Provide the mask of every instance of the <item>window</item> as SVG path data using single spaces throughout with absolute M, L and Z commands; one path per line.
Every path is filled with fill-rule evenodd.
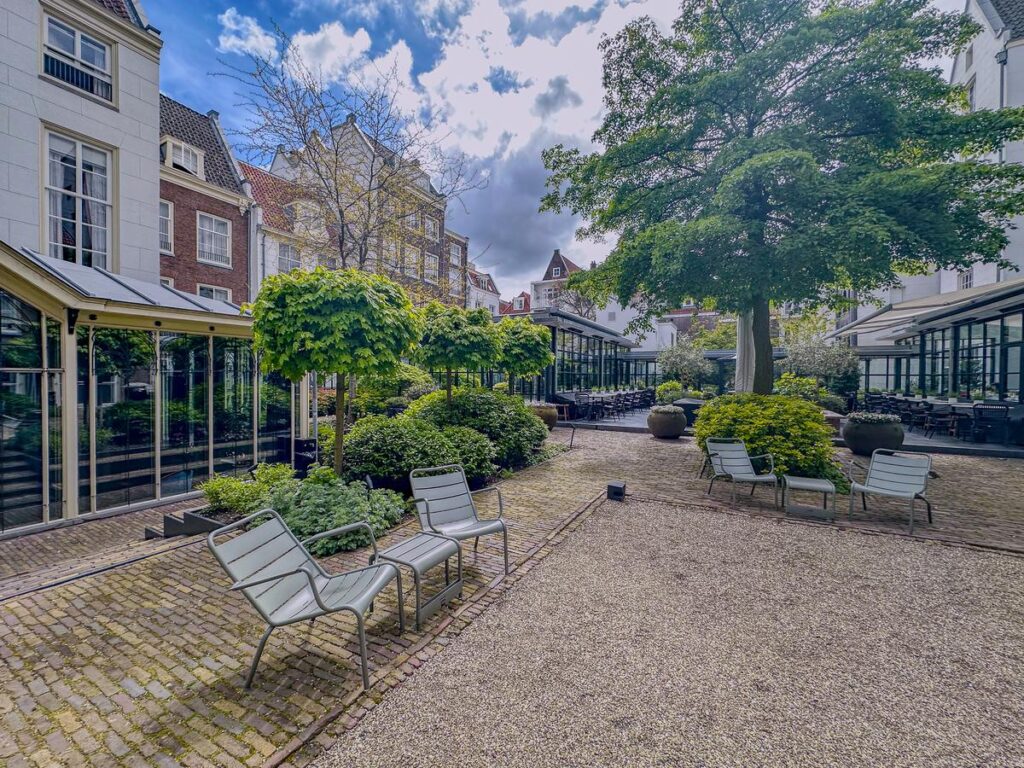
M 113 82 L 111 74 L 110 46 L 52 17 L 46 17 L 46 38 L 43 61 L 44 74 L 106 101 L 113 101 Z
M 161 162 L 174 168 L 200 177 L 204 177 L 204 156 L 201 150 L 174 139 L 166 138 L 161 144 Z
M 463 278 L 459 270 L 454 269 L 450 269 L 449 273 L 450 293 L 454 296 L 461 296 L 463 292 Z
M 204 298 L 218 300 L 227 302 L 231 302 L 231 293 L 230 289 L 211 285 L 199 284 L 197 287 L 197 295 Z
M 232 261 L 231 254 L 231 243 L 230 222 L 208 214 L 197 212 L 197 255 L 198 261 L 231 268 Z
M 608 314 L 608 321 L 613 323 L 616 319 L 616 312 L 614 311 L 609 311 Z
M 514 310 L 522 310 L 524 307 L 524 300 L 522 296 L 514 298 Z
M 111 160 L 110 153 L 82 142 L 51 132 L 48 137 L 48 167 L 46 181 L 48 253 L 52 257 L 86 265 L 107 268 L 110 243 L 110 221 L 112 217 L 109 180 Z
M 278 272 L 284 274 L 300 267 L 300 260 L 297 248 L 294 245 L 282 243 L 278 245 Z
M 970 112 L 974 112 L 976 108 L 976 80 L 972 78 L 967 87 L 967 94 L 969 110 Z
M 419 218 L 419 213 L 414 211 L 406 216 L 406 226 L 412 229 L 420 229 Z
M 455 243 L 449 243 L 449 259 L 451 264 L 455 266 L 461 266 L 462 256 L 462 248 L 461 244 Z
M 398 242 L 391 239 L 385 239 L 383 250 L 383 258 L 384 266 L 389 268 L 398 269 L 400 262 L 399 258 L 400 250 Z
M 439 271 L 439 256 L 432 254 L 427 254 L 425 257 L 425 273 L 424 278 L 429 282 L 437 282 Z
M 958 289 L 963 290 L 968 289 L 973 287 L 973 268 L 969 268 L 958 273 Z
M 169 201 L 160 200 L 159 205 L 159 246 L 161 253 L 173 254 L 173 206 Z
M 973 45 L 969 45 L 965 52 L 965 70 L 969 70 L 973 65 Z
M 174 288 L 174 279 L 169 277 L 165 277 L 161 276 L 160 279 L 160 284 L 165 287 Z
M 421 248 L 407 248 L 408 255 L 406 259 L 406 269 L 407 273 L 415 277 L 420 278 L 423 264 L 423 253 Z
M 559 267 L 553 267 L 552 272 L 552 276 L 555 278 L 559 278 L 561 275 L 561 268 Z
M 425 216 L 425 227 L 426 235 L 430 240 L 435 241 L 439 240 L 440 233 L 438 220 L 436 218 L 429 216 Z

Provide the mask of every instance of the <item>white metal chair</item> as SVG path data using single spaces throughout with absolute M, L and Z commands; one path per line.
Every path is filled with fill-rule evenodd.
M 421 526 L 424 531 L 431 531 L 460 541 L 475 538 L 474 551 L 478 548 L 480 536 L 502 533 L 503 537 L 505 574 L 509 573 L 508 529 L 503 517 L 503 501 L 500 489 L 494 486 L 482 489 L 475 493 L 496 492 L 498 500 L 498 518 L 480 519 L 462 465 L 453 464 L 430 468 L 418 468 L 410 472 L 410 482 Z
M 361 654 L 363 687 L 369 689 L 369 682 L 363 614 L 372 609 L 374 598 L 394 579 L 397 583 L 399 626 L 404 631 L 403 595 L 399 568 L 392 563 L 384 562 L 338 574 L 330 574 L 310 555 L 305 546 L 311 542 L 365 528 L 369 531 L 375 555 L 377 547 L 372 528 L 363 521 L 339 527 L 308 538 L 300 542 L 274 510 L 266 509 L 209 533 L 208 546 L 215 557 L 234 582 L 230 589 L 242 592 L 268 625 L 259 643 L 244 686 L 250 687 L 267 640 L 274 629 L 305 620 L 312 622 L 317 618 L 340 611 L 352 612 L 356 620 Z M 269 518 L 255 527 L 248 527 L 261 516 Z M 242 533 L 227 537 L 241 528 Z
M 928 522 L 932 523 L 932 513 L 931 504 L 924 495 L 931 470 L 931 457 L 927 454 L 898 452 L 886 449 L 876 449 L 872 454 L 865 481 L 860 483 L 850 476 L 851 486 L 848 519 L 852 519 L 855 494 L 861 493 L 863 509 L 867 509 L 866 496 L 870 494 L 908 500 L 910 512 L 909 534 L 913 534 L 915 518 L 915 501 L 919 499 L 926 503 Z
M 715 481 L 719 479 L 729 480 L 732 484 L 732 502 L 736 502 L 736 483 L 751 483 L 751 496 L 758 485 L 772 485 L 774 493 L 774 503 L 778 507 L 778 480 L 774 471 L 774 461 L 771 454 L 750 456 L 743 441 L 739 439 L 729 438 L 709 438 L 706 442 L 707 460 L 711 467 L 712 475 L 708 490 L 710 495 Z M 768 473 L 758 473 L 754 468 L 752 459 L 766 459 L 768 463 Z

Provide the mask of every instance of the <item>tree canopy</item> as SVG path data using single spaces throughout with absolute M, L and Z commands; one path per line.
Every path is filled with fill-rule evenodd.
M 953 53 L 979 32 L 967 15 L 939 13 L 923 0 L 685 0 L 671 32 L 666 35 L 649 19 L 637 20 L 603 43 L 606 114 L 593 140 L 603 148 L 589 155 L 557 145 L 543 153 L 550 176 L 542 210 L 569 210 L 586 218 L 579 237 L 618 235 L 618 243 L 605 263 L 570 280 L 570 286 L 598 297 L 645 297 L 652 314 L 691 300 L 753 317 L 756 392 L 771 391 L 770 302 L 841 301 L 842 292 L 863 292 L 898 283 L 899 275 L 1001 260 L 1009 221 L 1024 209 L 1024 169 L 1017 165 L 986 162 L 986 155 L 1024 135 L 1024 109 L 969 111 L 963 87 L 947 84 L 940 69 L 920 62 Z
M 679 336 L 675 345 L 661 351 L 658 356 L 659 369 L 667 377 L 677 379 L 688 387 L 695 388 L 706 378 L 714 372 L 713 364 L 704 357 L 704 350 L 716 347 L 702 347 L 696 343 L 695 339 L 685 336 Z
M 539 325 L 524 317 L 504 317 L 498 325 L 500 343 L 499 366 L 509 377 L 510 393 L 515 376 L 526 377 L 539 375 L 546 367 L 554 362 L 554 356 L 551 350 L 551 330 L 547 327 Z
M 410 352 L 420 333 L 418 317 L 405 291 L 390 279 L 353 269 L 335 270 L 317 268 L 310 272 L 299 270 L 267 277 L 256 299 L 249 307 L 253 314 L 254 343 L 264 369 L 278 372 L 293 382 L 313 371 L 339 374 L 335 460 L 335 470 L 340 473 L 343 465 L 344 401 L 346 376 L 384 375 L 395 369 L 404 355 Z
M 418 358 L 425 366 L 445 372 L 447 399 L 451 402 L 452 371 L 460 369 L 470 370 L 489 367 L 496 362 L 499 350 L 497 333 L 490 312 L 483 308 L 469 310 L 432 301 L 423 310 L 423 331 L 417 354 Z

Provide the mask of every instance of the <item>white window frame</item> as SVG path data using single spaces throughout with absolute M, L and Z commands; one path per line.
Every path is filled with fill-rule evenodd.
M 559 278 L 561 275 L 561 268 L 559 267 L 553 267 L 552 270 L 552 276 L 555 278 Z
M 382 260 L 384 267 L 399 270 L 401 266 L 401 245 L 399 241 L 385 236 L 382 249 Z
M 414 211 L 406 216 L 406 227 L 419 231 L 421 228 L 420 221 L 421 217 L 418 211 Z
M 963 270 L 958 273 L 958 290 L 966 290 L 974 287 L 973 280 L 974 282 L 974 272 L 973 267 L 966 268 L 968 269 Z
M 159 251 L 164 254 L 173 255 L 174 249 L 174 203 L 160 198 L 159 205 L 166 205 L 168 209 L 168 214 L 167 218 L 168 226 L 167 238 L 169 246 L 165 248 L 161 240 Z M 158 213 L 159 220 L 162 224 L 164 217 Z
M 423 261 L 424 257 L 423 248 L 413 247 L 406 245 L 403 250 L 413 255 L 413 258 L 411 270 L 407 270 L 407 273 L 418 279 L 423 279 Z
M 201 289 L 207 289 L 212 292 L 223 291 L 227 298 L 220 298 L 216 296 L 208 296 L 203 298 L 226 301 L 230 303 L 232 300 L 232 292 L 230 288 L 208 284 L 201 283 L 197 283 L 196 290 L 196 295 L 202 297 Z
M 524 297 L 518 296 L 513 298 L 513 305 L 515 310 L 524 310 Z
M 296 268 L 301 268 L 301 259 L 298 248 L 294 244 L 280 242 L 278 245 L 278 272 L 282 274 L 287 273 Z M 282 249 L 286 249 L 293 253 L 294 257 L 282 257 Z M 283 268 L 284 260 L 293 265 L 287 268 Z
M 164 147 L 163 164 L 178 171 L 188 173 L 205 180 L 205 154 L 203 150 L 173 137 L 165 134 L 161 139 L 161 143 Z M 195 156 L 197 170 L 193 171 L 183 162 L 177 165 L 181 167 L 175 167 L 174 156 L 176 149 L 181 151 L 183 161 L 187 152 Z
M 53 213 L 50 209 L 50 195 L 55 192 L 58 196 L 69 195 L 75 199 L 75 263 L 83 264 L 83 209 L 86 202 L 106 206 L 106 250 L 103 254 L 103 264 L 92 264 L 107 269 L 113 268 L 112 255 L 114 251 L 113 237 L 115 217 L 115 209 L 113 199 L 113 186 L 115 175 L 113 152 L 103 147 L 54 130 L 47 130 L 44 135 L 45 147 L 44 169 L 42 174 L 44 203 L 46 214 L 43 232 L 46 253 L 55 258 L 63 259 L 62 246 L 55 253 L 50 238 L 50 223 Z M 75 144 L 75 191 L 68 191 L 50 184 L 50 146 L 51 136 Z M 84 148 L 106 155 L 106 199 L 84 195 L 81 190 Z M 57 218 L 63 220 L 58 211 Z
M 966 90 L 968 101 L 968 110 L 973 113 L 976 109 L 976 77 L 972 77 L 968 82 L 966 86 Z
M 424 254 L 424 268 L 423 277 L 426 282 L 436 284 L 439 278 L 439 264 L 440 260 L 438 256 L 429 252 Z
M 115 69 L 115 45 L 104 38 L 52 14 L 45 13 L 42 32 L 43 40 L 43 56 L 40 63 L 43 76 L 51 81 L 73 89 L 102 103 L 112 105 L 116 103 L 117 91 L 114 75 Z M 110 87 L 111 95 L 109 99 L 45 72 L 45 58 L 47 54 L 105 83 Z M 69 52 L 48 42 L 51 23 L 62 27 L 74 36 L 73 52 Z M 104 48 L 105 53 L 105 68 L 100 68 L 82 58 L 82 47 L 83 37 L 95 46 Z
M 435 242 L 439 241 L 440 237 L 440 229 L 439 220 L 432 216 L 426 215 L 424 218 L 424 230 L 428 239 Z
M 202 211 L 196 211 L 196 254 L 198 262 L 227 269 L 232 269 L 232 225 L 230 220 Z M 217 222 L 221 222 L 227 225 L 227 242 L 226 247 L 227 261 L 223 262 L 214 258 L 204 258 L 201 248 L 202 236 L 203 231 L 209 232 L 218 237 L 222 235 L 214 230 L 203 228 L 202 223 L 203 216 Z
M 449 263 L 456 266 L 461 266 L 462 260 L 462 245 L 459 243 L 453 242 L 449 244 Z
M 161 276 L 160 278 L 160 284 L 166 287 L 173 288 L 174 286 L 174 278 Z

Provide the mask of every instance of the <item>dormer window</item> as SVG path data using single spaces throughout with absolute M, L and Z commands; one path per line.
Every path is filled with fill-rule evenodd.
M 524 297 L 514 297 L 514 310 L 522 310 L 524 307 Z
M 561 275 L 561 268 L 559 267 L 553 267 L 552 270 L 552 276 L 555 278 L 559 278 Z
M 183 142 L 167 137 L 161 144 L 161 162 L 171 167 L 204 179 L 204 157 L 202 151 Z
M 965 70 L 969 70 L 973 65 L 973 45 L 969 45 L 965 52 Z
M 113 102 L 113 81 L 111 65 L 111 46 L 86 33 L 64 22 L 48 16 L 46 20 L 46 37 L 43 55 L 43 70 L 46 75 L 107 102 Z

